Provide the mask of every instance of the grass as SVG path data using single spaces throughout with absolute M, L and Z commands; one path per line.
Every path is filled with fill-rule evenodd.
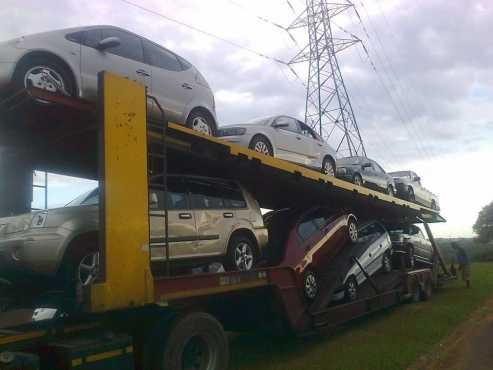
M 438 342 L 452 332 L 455 327 L 464 320 L 488 298 L 493 298 L 493 263 L 477 263 L 472 265 L 472 289 L 466 289 L 461 281 L 454 281 L 434 293 L 430 301 L 413 304 L 405 304 L 381 312 L 342 328 L 334 335 L 321 335 L 308 339 L 300 339 L 263 336 L 259 334 L 249 334 L 236 337 L 231 344 L 231 360 L 230 369 L 281 370 L 291 369 L 312 370 L 318 369 L 331 370 L 393 370 L 406 369 L 420 356 L 430 352 Z

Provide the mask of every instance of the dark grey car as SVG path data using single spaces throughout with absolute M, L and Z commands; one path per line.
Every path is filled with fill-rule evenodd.
M 395 186 L 393 178 L 375 161 L 365 157 L 355 156 L 338 159 L 336 162 L 336 177 L 352 182 L 357 185 L 363 186 L 387 193 L 388 194 L 393 196 L 395 193 Z
M 386 225 L 389 232 L 392 243 L 393 252 L 397 259 L 399 255 L 404 254 L 406 267 L 413 268 L 418 264 L 421 265 L 429 266 L 433 265 L 433 261 L 434 251 L 431 243 L 425 236 L 419 227 L 413 224 L 409 224 L 405 225 Z
M 401 198 L 407 200 L 424 205 L 438 211 L 440 209 L 438 199 L 436 195 L 421 185 L 421 179 L 414 171 L 399 171 L 388 173 L 393 177 L 396 187 L 396 195 Z

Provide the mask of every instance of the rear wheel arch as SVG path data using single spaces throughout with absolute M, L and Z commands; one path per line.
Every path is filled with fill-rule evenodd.
M 333 159 L 333 156 L 329 154 L 327 154 L 323 157 L 322 161 L 322 165 L 327 160 L 331 163 L 334 170 L 334 175 L 335 177 L 336 169 L 336 161 L 334 157 Z
M 213 127 L 213 137 L 217 129 L 217 123 L 215 118 L 213 114 L 206 108 L 202 106 L 199 106 L 192 108 L 188 114 L 187 115 L 185 120 L 185 124 L 188 124 L 189 117 L 194 113 L 201 113 L 207 116 L 211 120 Z
M 84 251 L 95 251 L 99 248 L 98 244 L 99 240 L 99 231 L 88 231 L 76 235 L 69 241 L 63 251 L 63 255 L 61 256 L 60 263 L 58 267 L 59 272 L 64 263 L 68 262 L 68 258 L 75 255 L 83 254 Z M 77 248 L 81 248 L 81 253 L 78 253 Z M 86 248 L 83 248 L 85 244 Z
M 228 242 L 226 246 L 227 247 L 228 247 L 231 240 L 235 237 L 240 236 L 244 236 L 250 239 L 253 244 L 255 248 L 255 253 L 256 251 L 258 257 L 259 253 L 259 247 L 257 241 L 257 240 L 254 234 L 250 229 L 243 227 L 236 229 L 229 235 Z
M 45 58 L 59 64 L 64 67 L 69 74 L 72 83 L 77 95 L 80 95 L 79 85 L 79 81 L 75 72 L 71 65 L 65 61 L 62 57 L 50 51 L 42 50 L 35 50 L 27 53 L 22 56 L 17 63 L 14 71 L 13 78 L 15 78 L 18 72 L 20 67 L 27 65 L 33 58 Z

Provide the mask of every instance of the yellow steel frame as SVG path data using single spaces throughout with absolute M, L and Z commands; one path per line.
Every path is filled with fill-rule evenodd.
M 90 286 L 89 311 L 94 312 L 144 305 L 153 301 L 154 296 L 152 275 L 149 262 L 149 233 L 147 159 L 146 96 L 145 87 L 137 83 L 103 71 L 100 77 L 100 96 L 102 111 L 102 119 L 100 151 L 100 184 L 101 200 L 100 213 L 102 256 L 104 282 Z

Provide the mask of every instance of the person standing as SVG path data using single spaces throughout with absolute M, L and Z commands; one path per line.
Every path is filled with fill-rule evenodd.
M 452 248 L 455 250 L 458 267 L 458 271 L 460 271 L 462 279 L 466 284 L 466 288 L 470 288 L 470 276 L 471 272 L 470 269 L 470 264 L 469 259 L 466 252 L 465 252 L 464 248 L 460 247 L 458 243 L 454 241 L 451 244 Z

